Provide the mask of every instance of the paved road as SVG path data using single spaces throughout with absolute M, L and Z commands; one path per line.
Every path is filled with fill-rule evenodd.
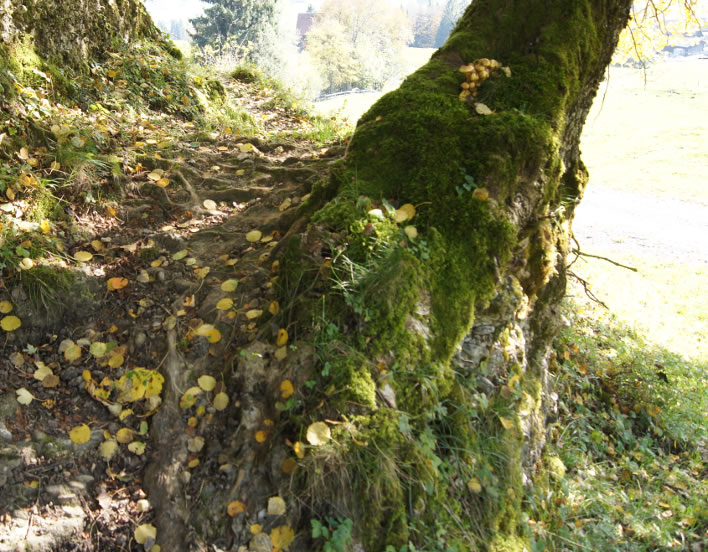
M 642 196 L 628 192 L 620 192 L 599 188 L 593 189 L 591 184 L 577 210 L 573 228 L 584 252 L 599 254 L 614 252 L 655 258 L 675 262 L 708 264 L 708 205 L 668 199 Z

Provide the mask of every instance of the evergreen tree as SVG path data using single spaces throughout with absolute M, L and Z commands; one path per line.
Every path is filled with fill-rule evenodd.
M 209 45 L 221 49 L 227 45 L 237 46 L 252 51 L 258 44 L 266 30 L 274 24 L 276 12 L 275 8 L 277 0 L 204 0 L 212 6 L 205 10 L 204 15 L 190 20 L 194 28 L 193 39 L 196 45 L 201 48 Z

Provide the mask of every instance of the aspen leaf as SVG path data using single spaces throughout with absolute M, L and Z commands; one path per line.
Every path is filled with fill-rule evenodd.
M 211 269 L 207 265 L 207 267 L 200 268 L 195 270 L 195 274 L 198 279 L 202 280 L 206 278 L 206 277 L 209 273 Z
M 477 102 L 479 103 L 475 103 L 475 110 L 478 114 L 483 115 L 491 115 L 493 112 L 489 107 L 482 103 Z
M 2 314 L 6 314 L 12 311 L 14 307 L 13 306 L 11 302 L 7 301 L 0 301 L 0 313 Z
M 130 452 L 139 456 L 144 454 L 146 446 L 145 442 L 137 441 L 133 441 L 126 446 Z
M 263 311 L 259 309 L 252 309 L 248 311 L 245 313 L 247 319 L 252 320 L 260 317 L 263 313 Z
M 81 424 L 77 426 L 70 430 L 69 435 L 72 442 L 78 445 L 86 443 L 90 439 L 91 435 L 91 431 L 89 426 L 85 424 Z
M 280 385 L 281 397 L 286 400 L 294 394 L 294 387 L 291 381 L 286 379 Z
M 227 508 L 227 512 L 230 517 L 234 517 L 237 515 L 246 511 L 246 505 L 242 502 L 237 500 L 228 504 Z
M 191 438 L 187 442 L 187 447 L 190 452 L 197 453 L 203 449 L 205 442 L 204 438 L 200 436 L 196 436 Z
M 26 388 L 22 387 L 16 391 L 17 398 L 17 402 L 22 405 L 27 405 L 31 403 L 34 397 Z
M 58 386 L 60 382 L 60 380 L 58 376 L 53 374 L 51 374 L 47 376 L 42 380 L 42 386 L 45 388 L 53 388 Z
M 225 292 L 232 292 L 236 290 L 238 286 L 238 280 L 232 279 L 224 281 L 221 285 L 221 290 Z
M 196 403 L 196 397 L 203 392 L 199 387 L 191 387 L 184 393 L 180 399 L 180 408 L 185 409 L 189 408 Z
M 151 172 L 147 175 L 149 180 L 156 182 L 160 180 L 163 176 L 164 172 L 157 170 Z
M 287 330 L 281 328 L 281 329 L 278 330 L 277 338 L 277 342 L 276 342 L 278 347 L 286 345 L 288 341 L 289 336 Z
M 301 459 L 305 457 L 305 451 L 303 443 L 298 441 L 293 445 L 293 449 L 297 457 Z
M 287 526 L 282 526 L 273 529 L 270 534 L 271 542 L 275 550 L 285 550 L 291 545 L 295 537 L 295 534 L 293 529 Z
M 170 182 L 168 178 L 163 177 L 156 181 L 155 183 L 158 187 L 165 188 L 169 186 Z
M 123 365 L 124 359 L 123 355 L 119 353 L 115 353 L 117 354 L 112 354 L 108 362 L 108 366 L 112 368 L 117 368 Z
M 143 544 L 149 539 L 156 540 L 157 528 L 151 524 L 143 524 L 136 527 L 134 533 L 134 537 L 137 543 Z
M 37 363 L 37 368 L 33 374 L 33 377 L 41 382 L 46 376 L 53 374 L 52 369 L 47 366 L 43 363 Z
M 99 240 L 92 240 L 91 245 L 94 250 L 94 251 L 99 252 L 105 249 L 104 243 Z
M 0 326 L 4 331 L 8 332 L 12 332 L 21 327 L 21 320 L 17 316 L 11 315 L 3 317 L 0 321 Z
M 201 389 L 208 392 L 213 390 L 215 387 L 217 382 L 215 378 L 209 375 L 203 375 L 198 378 L 198 384 Z
M 40 230 L 45 234 L 49 234 L 51 230 L 51 223 L 47 220 L 45 219 L 40 222 Z
M 275 316 L 280 312 L 280 306 L 278 301 L 274 301 L 269 304 L 269 305 L 268 309 L 269 313 Z
M 306 437 L 309 443 L 314 446 L 320 446 L 328 442 L 331 438 L 331 432 L 329 426 L 323 422 L 314 422 L 307 428 Z
M 246 238 L 248 242 L 254 243 L 260 241 L 262 237 L 262 232 L 259 230 L 252 230 L 246 234 Z
M 478 494 L 482 491 L 482 487 L 480 482 L 475 476 L 468 481 L 468 488 L 473 492 L 477 494 Z
M 203 201 L 203 205 L 205 209 L 209 210 L 213 210 L 217 209 L 217 205 L 215 201 L 208 199 L 207 199 Z
M 119 420 L 123 421 L 134 413 L 135 412 L 131 409 L 127 408 L 121 410 L 118 416 Z
M 147 399 L 154 396 L 159 396 L 162 390 L 163 385 L 164 381 L 164 376 L 158 372 L 151 370 L 150 376 L 145 387 L 144 397 Z
M 503 417 L 499 416 L 499 419 L 502 425 L 506 430 L 510 430 L 514 428 L 514 421 L 510 419 Z
M 275 356 L 276 360 L 280 361 L 284 360 L 287 356 L 287 348 L 284 346 L 277 348 L 274 353 L 274 358 Z
M 213 344 L 213 343 L 217 343 L 221 340 L 222 336 L 221 332 L 218 329 L 214 328 L 208 332 L 207 336 L 206 336 L 208 341 Z
M 481 201 L 487 201 L 489 198 L 489 192 L 487 188 L 478 188 L 474 190 L 472 194 L 473 198 L 477 199 Z
M 107 347 L 106 343 L 100 342 L 95 342 L 91 344 L 89 351 L 95 358 L 100 358 L 106 355 L 107 351 Z
M 415 226 L 411 226 L 409 225 L 404 228 L 405 233 L 410 239 L 414 239 L 418 236 L 418 232 Z
M 194 331 L 195 335 L 203 337 L 207 337 L 210 332 L 215 329 L 213 325 L 209 324 L 202 324 Z
M 126 278 L 114 277 L 115 278 L 110 278 L 107 282 L 106 286 L 109 291 L 114 291 L 119 290 L 127 286 L 129 282 Z
M 256 535 L 262 533 L 262 526 L 259 524 L 253 524 L 249 529 L 252 535 Z
M 225 409 L 229 403 L 229 399 L 228 395 L 224 392 L 220 392 L 214 397 L 213 402 L 213 406 L 216 410 L 221 411 Z
M 188 463 L 188 468 L 192 469 L 197 467 L 200 463 L 200 460 L 197 458 L 192 458 Z
M 273 516 L 278 516 L 286 514 L 286 505 L 284 500 L 279 496 L 275 496 L 268 499 L 267 508 L 267 514 Z
M 279 209 L 282 212 L 288 209 L 292 204 L 292 199 L 288 198 L 287 198 L 280 204 Z
M 64 352 L 65 359 L 69 362 L 74 362 L 80 359 L 82 355 L 82 351 L 80 346 L 74 343 L 72 343 Z
M 117 451 L 119 447 L 117 441 L 113 439 L 109 439 L 100 444 L 99 449 L 100 454 L 105 460 L 109 461 L 114 455 Z
M 28 258 L 24 258 L 20 261 L 19 266 L 19 268 L 23 270 L 27 270 L 31 269 L 34 265 L 34 263 L 32 259 Z
M 230 298 L 223 298 L 217 303 L 216 307 L 218 310 L 225 311 L 230 309 L 233 305 L 233 300 Z
M 122 428 L 117 431 L 115 437 L 117 442 L 124 444 L 130 443 L 134 438 L 134 434 L 132 430 L 128 428 Z
M 259 443 L 263 443 L 267 440 L 268 436 L 268 432 L 263 430 L 260 430 L 255 432 L 255 440 Z
M 248 143 L 241 143 L 243 144 L 238 144 L 238 146 L 239 150 L 243 153 L 257 153 L 258 151 L 256 147 L 252 144 Z
M 188 251 L 187 249 L 183 249 L 173 254 L 172 257 L 173 260 L 179 260 L 183 259 L 188 256 Z
M 90 261 L 93 257 L 93 254 L 87 251 L 79 251 L 74 254 L 74 259 L 79 262 L 86 262 Z

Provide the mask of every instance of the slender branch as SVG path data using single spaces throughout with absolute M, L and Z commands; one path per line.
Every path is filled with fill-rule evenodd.
M 607 310 L 610 308 L 602 301 L 591 291 L 589 287 L 589 283 L 584 279 L 580 277 L 576 274 L 568 270 L 567 275 L 575 279 L 583 286 L 586 296 L 592 301 L 598 304 Z
M 579 251 L 577 251 L 577 255 L 579 256 L 593 258 L 606 261 L 614 265 L 631 271 L 636 273 L 639 269 L 632 267 L 628 266 L 615 261 L 609 258 L 597 255 L 590 254 Z

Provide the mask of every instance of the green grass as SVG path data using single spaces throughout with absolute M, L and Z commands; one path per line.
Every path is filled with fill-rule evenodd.
M 535 542 L 534 551 L 589 550 L 653 551 L 675 549 L 685 550 L 708 539 L 708 482 L 706 478 L 706 461 L 708 457 L 708 362 L 690 359 L 650 342 L 631 327 L 583 298 L 566 303 L 566 314 L 572 324 L 555 341 L 554 387 L 559 396 L 559 418 L 551 428 L 552 442 L 550 449 L 559 456 L 567 469 L 566 476 L 552 484 L 550 489 L 538 489 L 527 498 L 530 508 L 529 531 Z

